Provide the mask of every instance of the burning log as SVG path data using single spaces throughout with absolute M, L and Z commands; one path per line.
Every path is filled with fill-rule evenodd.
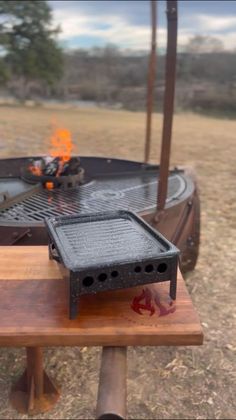
M 80 165 L 80 159 L 77 157 L 71 157 L 69 161 L 65 162 L 64 166 L 63 167 L 63 171 L 62 169 L 61 175 L 65 176 L 70 175 L 74 175 L 78 173 Z
M 63 162 L 60 157 L 53 158 L 47 157 L 40 160 L 32 161 L 29 166 L 29 169 L 32 174 L 39 176 L 51 176 L 53 177 L 75 175 L 78 174 L 80 167 L 80 159 L 77 157 L 72 157 L 67 162 Z
M 58 157 L 53 159 L 52 159 L 48 162 L 47 163 L 44 159 L 44 166 L 43 164 L 42 174 L 48 176 L 57 176 L 58 172 L 59 172 L 60 162 L 60 158 Z
M 64 162 L 60 157 L 52 158 L 54 157 L 45 157 L 38 160 L 31 159 L 28 166 L 22 170 L 22 178 L 26 181 L 32 183 L 41 183 L 46 189 L 50 190 L 62 187 L 66 189 L 75 187 L 83 182 L 84 171 L 80 164 L 80 159 L 77 157 L 72 157 L 68 159 L 70 160 Z

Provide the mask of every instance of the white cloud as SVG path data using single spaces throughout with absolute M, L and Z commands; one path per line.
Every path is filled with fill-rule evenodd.
M 81 13 L 75 13 L 69 9 L 54 9 L 54 22 L 60 25 L 62 30 L 59 36 L 59 40 L 66 41 L 69 46 L 71 39 L 77 37 L 91 37 L 103 42 L 116 44 L 122 48 L 138 50 L 148 50 L 150 45 L 150 39 L 151 33 L 150 26 L 138 25 L 132 24 L 122 16 L 108 15 L 86 15 Z M 181 26 L 181 18 L 179 23 L 178 38 L 178 47 L 180 49 L 186 45 L 191 37 L 198 34 L 205 35 L 211 35 L 220 39 L 223 43 L 226 49 L 234 49 L 236 46 L 236 31 L 228 31 L 224 33 L 220 31 L 236 27 L 236 16 L 225 16 L 223 17 L 199 14 L 189 20 L 188 24 L 185 23 L 185 27 Z M 165 48 L 167 32 L 166 27 L 159 27 L 157 34 L 157 43 L 159 48 Z
M 236 16 L 223 16 L 203 15 L 201 14 L 196 16 L 196 26 L 197 26 L 199 30 L 211 31 L 215 31 L 228 30 L 236 27 Z
M 132 25 L 121 17 L 112 15 L 108 16 L 88 16 L 82 15 L 76 16 L 68 11 L 66 13 L 59 10 L 54 11 L 54 22 L 60 25 L 62 30 L 59 36 L 60 39 L 64 40 L 68 40 L 73 37 L 86 36 L 92 37 L 103 40 L 108 43 L 113 43 L 124 47 L 138 49 L 146 49 L 149 43 L 150 35 L 150 27 Z M 99 28 L 100 24 L 105 22 L 110 22 L 106 29 Z M 160 29 L 160 36 L 162 31 Z

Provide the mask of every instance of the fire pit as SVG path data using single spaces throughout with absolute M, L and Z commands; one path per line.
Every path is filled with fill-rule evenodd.
M 199 219 L 199 204 L 195 181 L 186 171 L 177 169 L 170 171 L 168 182 L 168 194 L 165 209 L 165 216 L 160 222 L 155 218 L 158 187 L 159 166 L 126 160 L 92 157 L 80 157 L 80 166 L 83 170 L 83 181 L 74 187 L 67 189 L 63 188 L 45 189 L 41 181 L 36 184 L 31 184 L 22 179 L 22 170 L 29 165 L 29 158 L 26 158 L 0 159 L 0 245 L 43 245 L 48 243 L 47 234 L 43 219 L 62 215 L 84 214 L 122 209 L 132 211 L 139 215 L 181 250 L 181 263 L 182 269 L 188 269 L 194 267 L 197 256 L 199 240 L 199 231 L 198 227 Z M 36 161 L 43 157 L 34 156 L 30 158 Z
M 178 250 L 161 235 L 133 213 L 125 211 L 117 211 L 77 216 L 67 216 L 45 220 L 49 236 L 49 256 L 59 262 L 63 273 L 69 281 L 70 287 L 70 319 L 76 318 L 77 312 L 77 305 L 80 295 L 96 293 L 100 291 L 127 288 L 139 285 L 170 280 L 170 295 L 172 299 L 176 299 L 176 285 L 178 254 Z

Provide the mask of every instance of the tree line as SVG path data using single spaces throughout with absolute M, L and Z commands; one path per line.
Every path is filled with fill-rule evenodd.
M 11 1 L 5 0 L 0 2 L 0 77 L 1 91 L 6 92 L 21 100 L 29 98 L 36 100 L 48 98 L 56 98 L 57 100 L 72 101 L 84 100 L 124 107 L 133 110 L 140 110 L 145 109 L 146 101 L 146 86 L 148 59 L 148 53 L 136 53 L 129 51 L 122 51 L 114 45 L 108 45 L 103 48 L 93 48 L 89 50 L 78 49 L 71 51 L 64 51 L 58 46 L 57 38 L 60 28 L 52 26 L 52 12 L 46 0 L 31 0 Z M 176 109 L 185 109 L 227 111 L 236 111 L 236 51 L 225 51 L 222 43 L 219 39 L 208 36 L 196 36 L 191 39 L 183 51 L 178 54 L 177 62 Z M 162 106 L 164 90 L 165 56 L 159 55 L 157 59 L 157 74 L 155 86 L 155 104 L 156 110 L 161 110 Z

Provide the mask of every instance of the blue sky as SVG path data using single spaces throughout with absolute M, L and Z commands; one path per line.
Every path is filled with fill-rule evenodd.
M 62 31 L 59 36 L 60 43 L 67 48 L 89 48 L 95 46 L 103 46 L 109 44 L 115 44 L 123 49 L 144 50 L 149 48 L 150 32 L 150 6 L 148 0 L 128 1 L 124 0 L 88 1 L 55 1 L 49 1 L 53 11 L 54 22 L 60 25 Z M 214 36 L 220 39 L 223 43 L 225 48 L 231 50 L 236 48 L 236 1 L 198 1 L 186 0 L 178 2 L 179 18 L 178 45 L 180 49 L 185 46 L 190 38 L 197 34 Z M 158 1 L 158 44 L 159 48 L 165 47 L 166 41 L 166 17 L 165 13 L 166 1 Z

